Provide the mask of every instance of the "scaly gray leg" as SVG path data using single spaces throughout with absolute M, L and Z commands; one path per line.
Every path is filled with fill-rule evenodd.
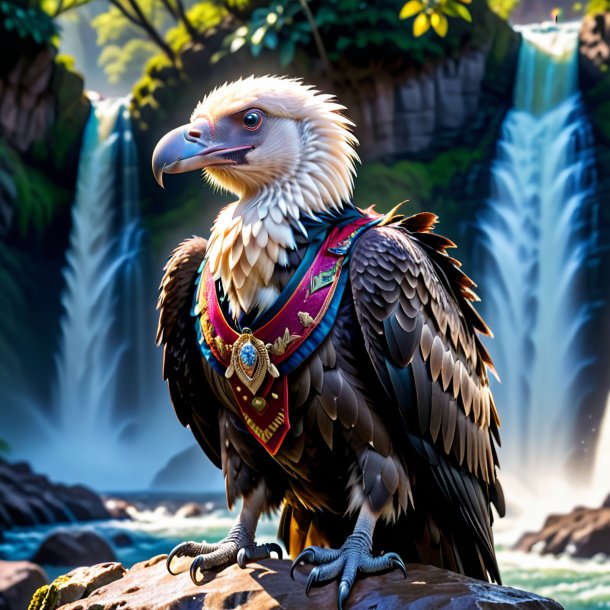
M 218 543 L 210 544 L 205 542 L 199 543 L 190 541 L 181 543 L 172 550 L 166 559 L 166 566 L 170 574 L 176 574 L 171 568 L 172 560 L 178 557 L 194 557 L 190 569 L 191 578 L 195 584 L 202 585 L 205 579 L 199 577 L 199 573 L 211 568 L 236 563 L 243 568 L 250 562 L 268 558 L 274 551 L 282 560 L 282 549 L 275 543 L 258 545 L 254 541 L 257 524 L 264 505 L 266 490 L 262 484 L 250 494 L 244 498 L 242 509 L 235 524 L 226 538 Z
M 365 503 L 360 512 L 352 535 L 348 537 L 340 549 L 328 549 L 312 546 L 303 550 L 295 560 L 290 571 L 293 577 L 295 567 L 301 562 L 315 565 L 308 578 L 306 586 L 306 594 L 308 594 L 312 586 L 319 586 L 327 582 L 340 578 L 338 593 L 338 610 L 343 610 L 343 605 L 352 588 L 358 573 L 369 574 L 383 572 L 397 568 L 401 569 L 406 579 L 406 568 L 398 553 L 389 553 L 376 557 L 372 556 L 372 537 L 378 516 Z

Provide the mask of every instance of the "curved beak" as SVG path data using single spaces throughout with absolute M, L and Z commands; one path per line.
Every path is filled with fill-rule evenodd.
M 236 164 L 235 160 L 227 156 L 231 153 L 252 148 L 251 146 L 228 147 L 224 146 L 209 146 L 211 131 L 209 122 L 202 118 L 192 123 L 181 126 L 169 132 L 159 141 L 154 150 L 152 158 L 152 171 L 158 184 L 163 187 L 163 174 L 168 173 L 172 174 L 181 173 L 216 165 Z

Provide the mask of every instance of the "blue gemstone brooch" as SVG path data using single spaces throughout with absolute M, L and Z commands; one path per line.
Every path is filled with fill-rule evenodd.
M 268 371 L 275 378 L 279 377 L 279 373 L 275 365 L 271 363 L 268 350 L 264 342 L 256 338 L 250 328 L 244 328 L 241 334 L 235 342 L 232 347 L 230 364 L 225 373 L 225 378 L 230 378 L 235 374 L 254 396 L 263 382 Z

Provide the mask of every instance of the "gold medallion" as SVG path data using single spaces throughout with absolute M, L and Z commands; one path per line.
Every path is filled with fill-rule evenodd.
M 264 343 L 255 337 L 249 328 L 244 328 L 242 333 L 235 342 L 232 347 L 230 364 L 225 373 L 225 378 L 231 378 L 233 374 L 236 374 L 240 380 L 249 390 L 254 395 L 262 384 L 268 371 L 275 378 L 279 377 L 279 372 L 273 363 L 271 363 L 268 350 Z

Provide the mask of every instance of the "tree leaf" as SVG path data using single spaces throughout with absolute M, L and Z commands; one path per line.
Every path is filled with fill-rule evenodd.
M 421 1 L 417 0 L 409 0 L 402 8 L 399 14 L 399 19 L 406 19 L 416 14 L 421 12 L 425 9 L 425 5 Z
M 251 43 L 254 45 L 260 45 L 267 31 L 267 27 L 263 26 L 261 26 L 253 33 L 251 39 Z
M 428 31 L 430 26 L 430 22 L 428 16 L 424 13 L 420 13 L 414 21 L 413 26 L 413 33 L 415 37 L 419 37 Z
M 441 11 L 445 14 L 452 17 L 459 17 L 459 15 L 456 10 L 454 4 L 450 3 L 444 3 L 440 5 L 440 7 Z
M 435 11 L 431 16 L 430 21 L 432 27 L 437 34 L 441 37 L 445 37 L 447 33 L 448 29 L 448 21 L 446 17 L 442 14 Z
M 264 38 L 264 42 L 266 47 L 273 50 L 277 48 L 278 44 L 278 37 L 275 31 L 269 30 L 266 34 Z
M 233 53 L 237 52 L 245 43 L 246 39 L 240 36 L 238 36 L 233 39 L 230 44 L 230 52 Z
M 214 53 L 210 58 L 210 64 L 214 64 L 221 60 L 221 59 L 227 55 L 227 51 L 223 49 L 222 49 Z
M 463 5 L 458 3 L 456 3 L 453 5 L 457 14 L 463 19 L 468 22 L 472 22 L 472 18 L 470 13 L 468 9 Z

